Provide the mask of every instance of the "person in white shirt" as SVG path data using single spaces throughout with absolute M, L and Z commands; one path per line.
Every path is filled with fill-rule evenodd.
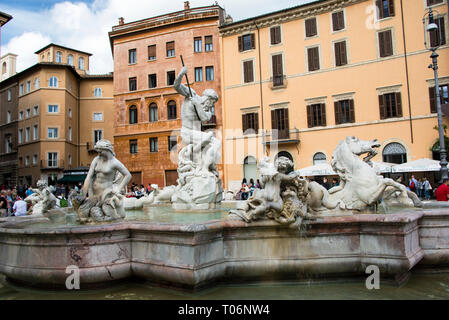
M 16 216 L 26 216 L 27 214 L 27 204 L 25 201 L 20 198 L 14 203 L 13 210 L 13 214 Z

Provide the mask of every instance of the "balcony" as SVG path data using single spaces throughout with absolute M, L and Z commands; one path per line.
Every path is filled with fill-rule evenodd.
M 286 88 L 287 84 L 287 80 L 285 75 L 275 75 L 270 78 L 270 88 L 273 90 L 282 88 Z
M 290 134 L 290 130 L 278 130 L 274 129 L 271 131 L 271 135 L 267 136 L 266 137 L 264 143 L 265 145 L 284 144 L 298 144 L 300 141 L 299 136 L 299 132 L 295 127 L 295 132 L 291 133 Z
M 48 160 L 41 160 L 40 165 L 41 170 L 63 170 L 64 168 L 64 160 L 60 159 L 54 160 L 50 160 L 46 159 Z

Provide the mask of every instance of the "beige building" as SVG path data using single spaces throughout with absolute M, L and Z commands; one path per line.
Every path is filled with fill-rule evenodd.
M 443 103 L 447 103 L 449 79 L 448 13 L 446 0 L 403 1 L 399 0 L 323 0 L 224 25 L 220 28 L 221 38 L 224 118 L 225 168 L 225 187 L 236 189 L 244 177 L 257 179 L 257 164 L 264 154 L 274 158 L 281 154 L 293 159 L 296 169 L 331 160 L 333 150 L 341 140 L 350 134 L 363 139 L 377 139 L 381 142 L 380 153 L 372 160 L 400 163 L 433 156 L 431 149 L 439 134 L 434 128 L 437 124 L 434 90 L 433 71 L 427 67 L 431 62 L 430 53 L 424 46 L 424 31 L 422 19 L 429 5 L 441 14 L 437 22 L 440 27 L 443 42 L 438 50 L 440 87 Z
M 18 184 L 35 184 L 38 179 L 46 179 L 53 184 L 59 179 L 63 177 L 64 170 L 69 170 L 82 166 L 88 166 L 93 156 L 91 149 L 96 140 L 103 138 L 112 138 L 112 121 L 107 121 L 113 113 L 112 84 L 112 74 L 104 75 L 88 75 L 89 58 L 90 54 L 52 44 L 38 51 L 40 62 L 17 75 L 18 87 Z M 82 65 L 72 66 L 70 55 L 81 61 L 85 60 Z M 42 61 L 42 56 L 50 56 L 50 61 Z

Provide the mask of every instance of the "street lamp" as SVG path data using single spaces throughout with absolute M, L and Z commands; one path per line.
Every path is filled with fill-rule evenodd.
M 441 32 L 439 32 L 440 27 L 436 22 L 441 22 L 439 13 L 435 10 L 435 13 L 430 7 L 429 10 L 423 17 L 424 33 L 424 39 L 425 47 L 432 52 L 431 57 L 433 62 L 428 67 L 434 70 L 435 90 L 436 103 L 438 119 L 438 127 L 440 147 L 440 167 L 441 179 L 440 183 L 449 178 L 447 164 L 448 166 L 444 135 L 444 131 L 440 97 L 440 91 L 438 77 L 438 66 L 437 59 L 439 55 L 436 52 L 442 42 L 442 37 Z M 425 36 L 428 32 L 428 38 Z M 435 21 L 435 15 L 436 13 L 436 20 Z

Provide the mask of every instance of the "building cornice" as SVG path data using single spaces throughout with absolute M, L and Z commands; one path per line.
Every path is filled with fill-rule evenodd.
M 219 29 L 222 36 L 224 37 L 251 31 L 261 28 L 269 27 L 294 20 L 303 19 L 309 17 L 329 12 L 352 5 L 367 1 L 369 0 L 323 0 L 325 1 L 314 2 L 283 10 L 239 21 L 226 25 L 221 26 Z

